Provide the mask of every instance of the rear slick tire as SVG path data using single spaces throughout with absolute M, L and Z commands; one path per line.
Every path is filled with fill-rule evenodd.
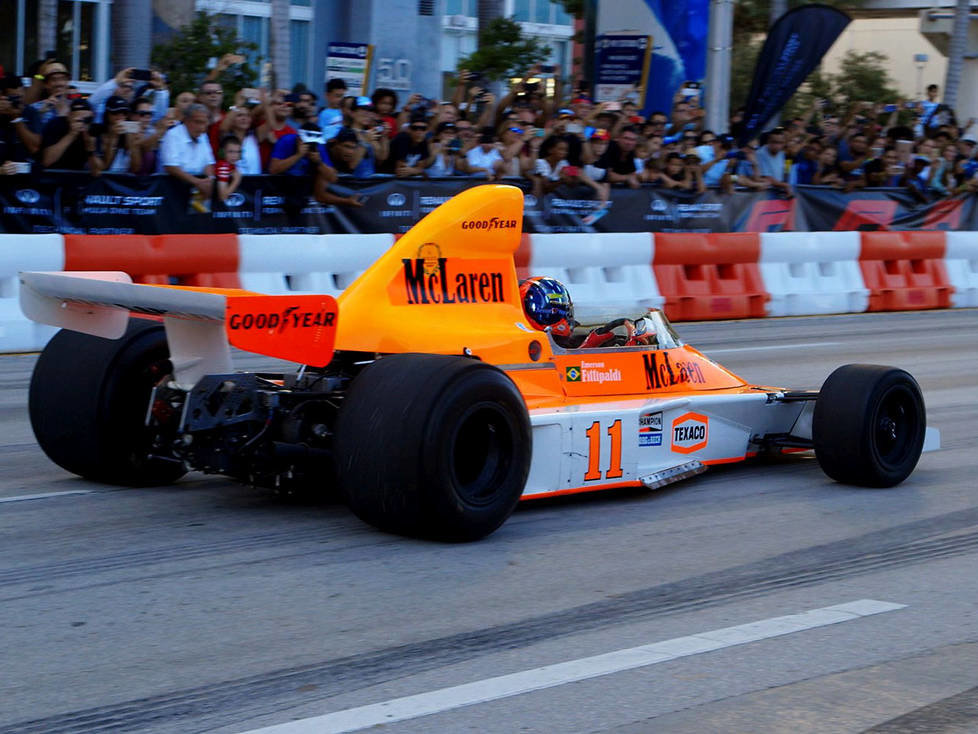
M 355 379 L 342 404 L 336 428 L 335 453 L 339 484 L 352 511 L 365 522 L 388 532 L 453 542 L 474 541 L 495 531 L 516 508 L 527 478 L 532 450 L 529 419 L 523 399 L 513 382 L 499 369 L 470 358 L 423 354 L 405 354 L 382 357 L 367 367 Z
M 875 488 L 890 487 L 900 483 L 914 470 L 922 450 L 926 425 L 924 402 L 918 384 L 910 374 L 898 368 L 863 364 L 852 364 L 839 367 L 827 378 L 820 391 L 814 410 L 812 431 L 815 454 L 822 469 L 831 478 L 842 483 Z
M 143 319 L 131 319 L 125 334 L 117 341 L 66 330 L 59 331 L 43 350 L 35 366 L 29 389 L 29 416 L 36 439 L 47 456 L 65 470 L 89 480 L 127 486 L 146 486 L 170 484 L 187 472 L 181 462 L 152 456 L 152 432 L 144 425 L 153 386 L 170 372 L 169 355 L 163 324 Z

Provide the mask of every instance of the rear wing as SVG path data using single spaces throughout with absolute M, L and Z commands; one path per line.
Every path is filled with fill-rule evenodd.
M 327 365 L 332 357 L 337 321 L 337 303 L 330 295 L 264 295 L 238 289 L 221 289 L 133 284 L 127 274 L 119 272 L 26 272 L 20 274 L 20 305 L 26 316 L 37 322 L 112 339 L 122 337 L 131 314 L 160 318 L 165 326 L 177 383 L 189 387 L 205 374 L 232 371 L 229 344 L 247 351 L 318 367 Z

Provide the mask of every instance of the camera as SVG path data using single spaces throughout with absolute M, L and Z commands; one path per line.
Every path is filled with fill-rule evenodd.
M 481 72 L 469 72 L 467 80 L 469 84 L 476 85 L 481 84 L 483 80 L 484 76 Z
M 460 152 L 462 147 L 462 143 L 458 138 L 451 140 L 447 148 L 449 152 L 456 153 Z
M 150 81 L 152 77 L 150 69 L 133 69 L 130 74 L 130 78 L 137 81 Z
M 555 65 L 540 65 L 540 72 L 544 74 L 553 74 L 555 71 Z
M 540 83 L 534 82 L 532 83 L 527 83 L 523 86 L 527 93 L 536 93 L 539 89 Z
M 309 144 L 322 144 L 325 142 L 322 131 L 301 129 L 298 131 L 301 142 Z

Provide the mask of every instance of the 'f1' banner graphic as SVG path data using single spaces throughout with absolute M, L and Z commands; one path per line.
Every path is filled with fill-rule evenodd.
M 781 16 L 770 30 L 758 58 L 751 89 L 745 109 L 743 127 L 738 134 L 738 143 L 743 146 L 764 129 L 764 125 L 780 110 L 816 66 L 851 20 L 843 11 L 824 5 L 810 4 L 797 7 Z

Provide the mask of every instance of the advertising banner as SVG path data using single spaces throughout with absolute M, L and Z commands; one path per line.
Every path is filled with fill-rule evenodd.
M 785 104 L 819 63 L 824 55 L 849 23 L 851 19 L 841 11 L 826 5 L 809 4 L 797 7 L 781 16 L 770 30 L 758 57 L 751 88 L 745 108 L 743 128 L 737 133 L 739 144 L 744 145 L 763 131 L 765 125 Z
M 330 188 L 341 195 L 359 194 L 360 206 L 333 206 L 320 203 L 311 196 L 311 181 L 295 176 L 244 176 L 237 191 L 225 201 L 193 201 L 187 186 L 168 176 L 139 177 L 126 174 L 107 174 L 94 178 L 74 171 L 0 177 L 0 233 L 164 234 L 237 232 L 254 234 L 403 233 L 446 200 L 483 181 L 469 178 L 429 179 L 344 179 Z M 562 186 L 539 198 L 525 178 L 504 181 L 524 191 L 524 231 L 540 233 L 583 232 L 689 232 L 885 230 L 927 229 L 978 230 L 978 196 L 965 194 L 923 203 L 906 189 L 861 189 L 848 194 L 830 187 L 798 186 L 792 199 L 781 198 L 770 192 L 706 190 L 703 194 L 650 187 L 612 189 L 608 203 L 597 201 L 591 188 Z
M 652 47 L 652 37 L 645 35 L 626 35 L 599 35 L 595 42 L 595 100 L 599 102 L 616 101 L 636 89 L 645 90 L 647 83 Z
M 340 78 L 346 82 L 349 95 L 359 96 L 364 95 L 367 87 L 373 51 L 373 46 L 369 44 L 330 42 L 327 48 L 326 71 L 326 79 Z

